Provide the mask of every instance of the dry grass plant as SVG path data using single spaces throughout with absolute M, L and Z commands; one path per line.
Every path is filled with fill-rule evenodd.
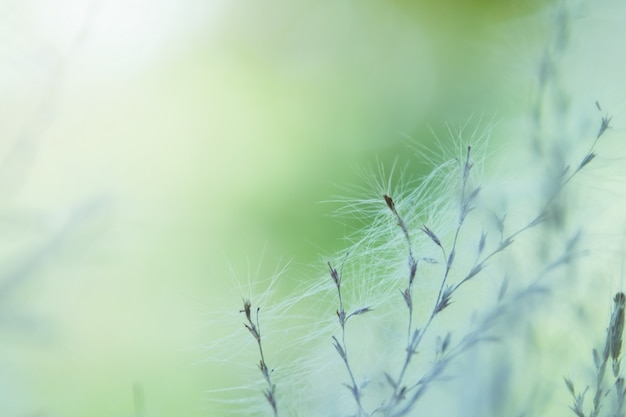
M 549 296 L 562 274 L 574 274 L 572 265 L 586 255 L 586 247 L 580 247 L 585 225 L 570 221 L 566 192 L 596 159 L 600 140 L 610 129 L 612 119 L 598 103 L 589 103 L 599 111 L 595 131 L 583 142 L 577 137 L 555 135 L 546 117 L 560 121 L 570 117 L 563 86 L 559 84 L 559 59 L 567 49 L 571 16 L 565 6 L 556 11 L 555 37 L 547 44 L 540 65 L 537 90 L 531 113 L 532 129 L 530 144 L 539 169 L 530 176 L 540 182 L 531 187 L 533 206 L 493 209 L 494 194 L 508 195 L 508 190 L 491 186 L 482 172 L 490 128 L 465 126 L 451 136 L 457 155 L 433 167 L 431 175 L 413 182 L 404 172 L 373 176 L 367 197 L 344 201 L 343 214 L 368 219 L 368 224 L 354 237 L 351 248 L 327 262 L 327 277 L 309 283 L 286 301 L 253 312 L 249 299 L 244 300 L 245 325 L 258 348 L 267 411 L 276 416 L 301 415 L 404 417 L 423 414 L 452 415 L 453 406 L 445 401 L 426 400 L 427 392 L 435 390 L 434 399 L 447 396 L 453 402 L 445 384 L 456 376 L 476 346 L 488 346 L 495 363 L 485 367 L 485 373 L 506 369 L 519 358 L 505 353 L 513 332 L 532 321 L 541 312 L 537 301 Z M 584 400 L 589 388 L 579 392 L 569 378 L 565 382 L 574 400 L 571 408 L 578 417 L 598 417 L 609 391 L 607 384 L 618 394 L 611 416 L 623 416 L 626 391 L 619 367 L 624 317 L 624 295 L 620 291 L 615 298 L 603 352 L 593 351 L 597 378 L 591 389 L 593 404 L 586 413 Z M 308 321 L 290 335 L 285 331 L 273 335 L 288 340 L 273 357 L 282 359 L 277 376 L 269 365 L 262 340 L 260 322 L 287 316 L 298 302 L 310 303 Z M 457 395 L 461 402 L 471 391 L 491 399 L 491 415 L 531 415 L 541 408 L 541 404 L 506 405 L 505 383 L 493 389 L 466 386 Z M 613 373 L 609 384 L 605 375 L 609 361 Z M 478 411 L 465 410 L 464 416 L 480 415 Z M 495 376 L 495 384 L 507 379 Z M 483 380 L 475 375 L 476 385 Z

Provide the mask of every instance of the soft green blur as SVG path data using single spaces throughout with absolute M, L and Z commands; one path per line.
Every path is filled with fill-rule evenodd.
M 542 4 L 521 6 L 502 1 L 436 2 L 227 1 L 117 0 L 87 2 L 66 0 L 48 3 L 7 2 L 0 4 L 1 113 L 0 172 L 2 228 L 0 280 L 0 416 L 143 416 L 132 386 L 142 391 L 148 416 L 213 416 L 205 391 L 225 384 L 200 347 L 236 329 L 221 329 L 212 312 L 238 310 L 241 297 L 237 282 L 267 277 L 277 266 L 290 262 L 289 272 L 279 286 L 286 292 L 324 256 L 342 248 L 342 239 L 357 224 L 330 216 L 338 205 L 318 203 L 349 194 L 343 187 L 362 183 L 357 173 L 380 160 L 388 167 L 398 158 L 401 167 L 414 159 L 414 153 L 406 150 L 407 137 L 430 147 L 429 124 L 439 131 L 445 122 L 460 123 L 469 117 L 515 114 L 525 102 L 501 98 L 522 74 L 503 70 L 493 50 L 527 41 L 505 31 L 508 22 L 530 15 Z M 418 175 L 419 164 L 410 163 L 411 174 Z

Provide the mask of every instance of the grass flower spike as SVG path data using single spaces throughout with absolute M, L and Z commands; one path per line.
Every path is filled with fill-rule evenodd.
M 570 325 L 558 322 L 558 314 L 572 314 L 575 294 L 587 284 L 581 276 L 599 266 L 590 237 L 596 232 L 577 204 L 588 191 L 581 178 L 608 159 L 603 147 L 615 122 L 597 101 L 591 100 L 584 115 L 578 115 L 564 100 L 564 84 L 558 79 L 569 42 L 572 15 L 558 8 L 555 40 L 549 41 L 541 61 L 540 74 L 526 124 L 529 159 L 516 146 L 508 158 L 527 171 L 498 172 L 487 156 L 504 157 L 487 146 L 494 129 L 471 121 L 445 139 L 436 138 L 442 148 L 455 148 L 455 153 L 438 161 L 429 174 L 415 179 L 395 165 L 387 172 L 381 167 L 363 196 L 345 201 L 342 213 L 365 221 L 362 230 L 348 236 L 352 243 L 338 256 L 327 261 L 323 278 L 305 280 L 286 303 L 298 320 L 288 347 L 297 351 L 292 365 L 280 368 L 281 381 L 291 378 L 295 384 L 281 383 L 281 412 L 295 402 L 288 415 L 343 417 L 411 417 L 425 415 L 484 417 L 508 415 L 562 415 L 572 412 L 579 417 L 625 417 L 626 390 L 621 364 L 626 296 L 616 291 L 602 349 L 593 349 L 594 380 L 581 391 L 573 378 L 560 379 L 571 353 L 562 353 L 573 345 Z M 257 308 L 254 318 L 250 301 L 244 301 L 245 326 L 258 344 L 265 397 L 277 417 L 276 387 L 264 356 Z M 574 134 L 563 128 L 575 117 L 592 120 Z M 573 403 L 559 408 L 561 391 L 569 392 Z M 519 188 L 499 179 L 527 181 Z M 420 161 L 432 159 L 426 151 L 415 156 Z M 297 301 L 308 305 L 303 312 L 295 307 Z

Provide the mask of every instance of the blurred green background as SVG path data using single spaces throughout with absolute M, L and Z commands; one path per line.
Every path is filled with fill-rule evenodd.
M 54 2 L 1 1 L 0 6 L 0 162 L 0 228 L 0 415 L 5 416 L 136 416 L 132 386 L 142 391 L 148 416 L 214 416 L 205 391 L 229 385 L 228 377 L 215 370 L 202 346 L 235 329 L 221 328 L 214 312 L 239 310 L 241 297 L 236 281 L 268 277 L 280 264 L 291 263 L 280 288 L 287 292 L 302 275 L 323 270 L 320 258 L 344 247 L 342 239 L 357 224 L 331 216 L 337 205 L 319 203 L 348 194 L 345 187 L 362 183 L 358 173 L 380 160 L 388 167 L 396 160 L 417 176 L 422 167 L 407 148 L 407 138 L 427 147 L 434 141 L 428 127 L 445 132 L 444 123 L 518 114 L 528 103 L 528 79 L 544 29 L 532 19 L 546 2 L 460 1 L 282 1 L 66 0 Z

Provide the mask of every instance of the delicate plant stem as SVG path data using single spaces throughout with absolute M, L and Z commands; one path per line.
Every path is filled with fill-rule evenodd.
M 260 307 L 257 307 L 256 314 L 256 323 L 252 321 L 251 312 L 251 304 L 249 300 L 244 300 L 244 309 L 240 311 L 244 313 L 248 322 L 243 324 L 249 331 L 255 339 L 259 348 L 260 358 L 259 368 L 266 382 L 267 387 L 264 391 L 264 394 L 273 411 L 274 417 L 278 417 L 278 414 L 276 398 L 276 387 L 271 378 L 272 371 L 267 366 L 263 350 L 261 339 L 261 332 L 259 322 L 259 315 Z
M 343 361 L 350 378 L 350 385 L 346 385 L 352 394 L 357 406 L 359 417 L 365 417 L 370 415 L 364 409 L 361 400 L 361 390 L 355 379 L 353 370 L 349 362 L 345 326 L 348 319 L 355 315 L 362 314 L 371 310 L 369 307 L 359 309 L 348 315 L 347 316 L 345 311 L 341 291 L 343 264 L 340 272 L 335 269 L 329 261 L 328 265 L 331 277 L 336 286 L 339 304 L 339 308 L 337 314 L 341 329 L 341 342 L 334 336 L 332 337 L 334 346 Z
M 471 147 L 467 147 L 467 153 L 462 175 L 461 204 L 459 219 L 454 235 L 449 255 L 446 255 L 446 251 L 437 235 L 426 226 L 421 229 L 441 249 L 445 263 L 445 268 L 434 307 L 422 329 L 412 332 L 412 318 L 413 308 L 411 291 L 414 273 L 411 274 L 409 284 L 403 295 L 409 310 L 409 324 L 405 359 L 397 377 L 393 378 L 387 375 L 387 379 L 394 389 L 386 409 L 388 415 L 403 415 L 402 409 L 408 411 L 421 395 L 424 389 L 424 383 L 399 411 L 395 410 L 403 399 L 408 389 L 404 384 L 404 379 L 412 358 L 432 323 L 436 315 L 449 305 L 451 297 L 461 286 L 483 270 L 488 260 L 505 249 L 513 243 L 515 237 L 543 222 L 546 217 L 548 209 L 565 187 L 595 156 L 594 148 L 598 140 L 609 126 L 611 118 L 603 115 L 600 129 L 590 148 L 574 172 L 563 179 L 560 185 L 548 199 L 539 214 L 528 223 L 504 239 L 501 235 L 500 243 L 496 248 L 481 259 L 480 254 L 484 245 L 485 235 L 481 236 L 478 255 L 468 274 L 460 281 L 452 286 L 446 286 L 455 255 L 457 244 L 462 226 L 467 215 L 471 209 L 471 203 L 478 193 L 480 187 L 467 196 L 467 185 L 471 166 L 470 157 Z M 398 221 L 398 225 L 402 230 L 409 248 L 409 266 L 415 262 L 411 249 L 411 243 L 405 221 L 398 213 L 391 197 L 384 195 L 386 203 Z M 565 254 L 563 258 L 556 261 L 546 267 L 546 272 L 567 261 L 571 258 L 571 254 Z

